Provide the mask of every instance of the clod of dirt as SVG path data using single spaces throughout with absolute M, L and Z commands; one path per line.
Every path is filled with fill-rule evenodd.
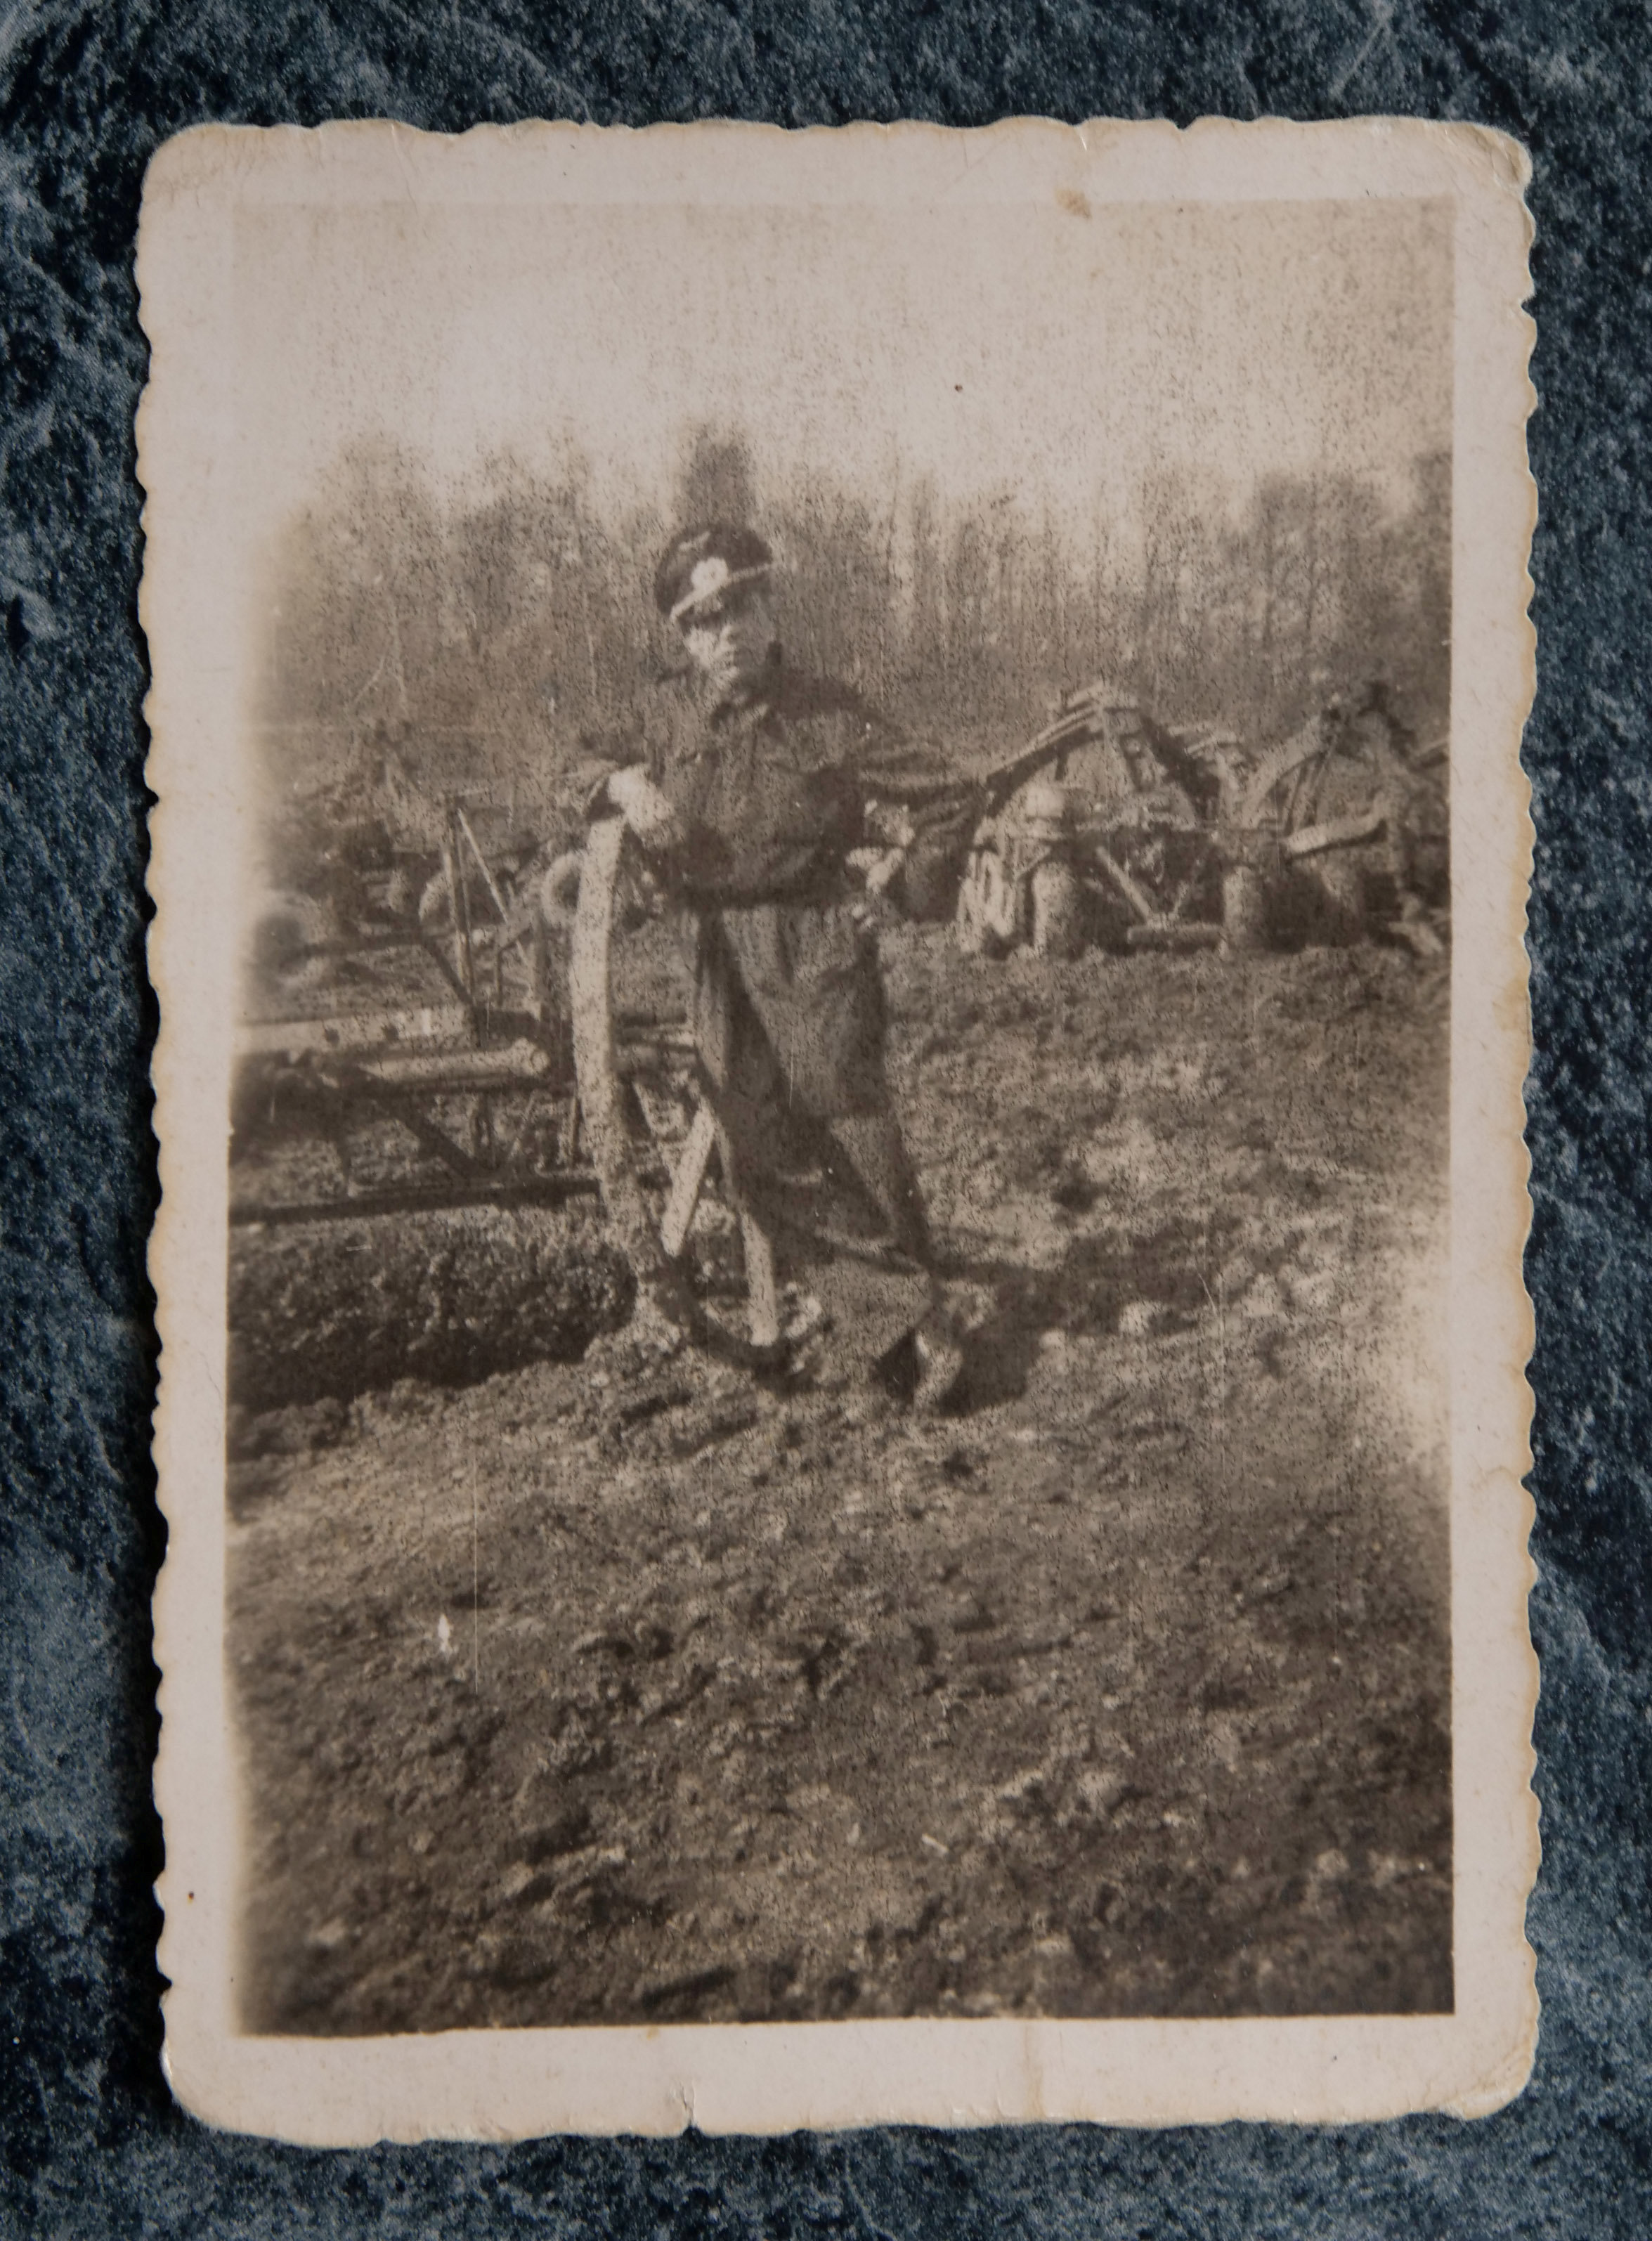
M 748 1429 L 757 1422 L 759 1412 L 757 1398 L 753 1394 L 739 1393 L 713 1398 L 685 1413 L 669 1434 L 669 1453 L 679 1459 L 689 1459 Z
M 591 1839 L 592 1816 L 589 1805 L 582 1802 L 568 1807 L 551 1819 L 529 1829 L 525 1835 L 520 1856 L 531 1870 L 579 1850 Z
M 1304 955 L 1220 968 L 1207 955 L 985 966 L 903 933 L 885 951 L 896 1003 L 891 1065 L 952 1272 L 947 1303 L 980 1291 L 969 1408 L 941 1423 L 914 1422 L 876 1382 L 801 1392 L 632 1339 L 502 1375 L 473 1397 L 430 1379 L 358 1400 L 350 1455 L 272 1455 L 233 1466 L 240 1532 L 228 1549 L 231 1672 L 251 1771 L 246 2027 L 302 2034 L 960 2015 L 1178 2016 L 1449 2012 L 1453 1994 L 1445 1398 L 1401 1308 L 1421 1288 L 1435 1297 L 1447 1197 L 1446 1015 L 1403 961 L 1366 966 L 1390 996 L 1348 1022 L 1349 971 Z M 1012 1114 L 1037 1097 L 1101 1191 L 1088 1213 L 1056 1215 L 1047 1187 L 1004 1197 Z M 1075 1011 L 1081 1031 L 1035 1054 L 1017 980 Z M 1274 1152 L 1234 1149 L 1229 1122 L 1243 1103 L 1291 1122 Z M 1165 1335 L 1141 1344 L 1118 1329 L 1130 1302 L 1165 1313 Z M 907 1054 L 933 1022 L 960 1045 L 915 1067 Z M 545 1232 L 585 1244 L 601 1229 L 549 1218 Z
M 237 1461 L 278 1455 L 304 1455 L 334 1447 L 344 1436 L 349 1426 L 349 1414 L 343 1401 L 328 1396 L 314 1402 L 255 1414 L 242 1407 L 232 1407 L 229 1412 L 226 1444 L 229 1455 Z
M 663 1363 L 681 1356 L 686 1345 L 683 1334 L 645 1302 L 638 1306 L 627 1321 L 625 1317 L 596 1331 L 584 1357 L 589 1381 L 599 1389 L 647 1378 Z
M 1286 1298 L 1275 1279 L 1266 1274 L 1258 1278 L 1245 1295 L 1242 1303 L 1242 1311 L 1249 1319 L 1282 1323 L 1287 1320 L 1288 1310 Z
M 1099 1821 L 1105 1821 L 1122 1798 L 1128 1786 L 1126 1776 L 1116 1769 L 1087 1769 L 1080 1775 L 1076 1786 L 1077 1798 L 1081 1810 Z
M 1329 1308 L 1334 1301 L 1338 1287 L 1337 1273 L 1334 1268 L 1307 1271 L 1296 1270 L 1286 1271 L 1284 1278 L 1285 1291 L 1292 1308 L 1312 1314 L 1321 1314 Z
M 385 1390 L 365 1395 L 355 1403 L 355 1415 L 363 1432 L 370 1435 L 402 1422 L 428 1420 L 439 1413 L 444 1404 L 440 1390 L 408 1377 L 398 1379 Z
M 354 1395 L 413 1375 L 442 1387 L 458 1385 L 540 1358 L 576 1358 L 595 1335 L 624 1324 L 634 1298 L 634 1280 L 623 1255 L 583 1209 L 544 1212 L 485 1207 L 377 1221 L 338 1221 L 282 1229 L 242 1228 L 232 1236 L 229 1277 L 230 1389 L 231 1400 L 256 1411 Z
M 1217 1299 L 1232 1306 L 1242 1298 L 1256 1277 L 1256 1264 L 1250 1255 L 1242 1252 L 1232 1255 L 1218 1273 L 1214 1288 Z
M 1087 1213 L 1094 1207 L 1101 1194 L 1100 1187 L 1082 1168 L 1070 1166 L 1063 1170 L 1052 1187 L 1050 1194 L 1054 1203 L 1065 1212 L 1078 1214 Z

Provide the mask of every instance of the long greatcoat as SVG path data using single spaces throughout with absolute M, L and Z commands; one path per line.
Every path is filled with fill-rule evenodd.
M 718 701 L 690 676 L 669 679 L 649 693 L 614 759 L 642 764 L 677 811 L 688 836 L 675 868 L 699 935 L 725 943 L 739 987 L 793 1108 L 821 1120 L 882 1109 L 887 1099 L 883 1068 L 885 1016 L 875 945 L 844 863 L 853 850 L 880 841 L 866 814 L 873 800 L 896 810 L 912 832 L 900 899 L 914 916 L 950 908 L 950 880 L 966 840 L 969 807 L 966 789 L 932 751 L 916 746 L 841 685 L 793 672 L 777 659 L 756 687 Z
M 886 1009 L 877 947 L 861 894 L 844 869 L 850 852 L 887 837 L 868 810 L 874 802 L 909 835 L 899 900 L 913 916 L 946 914 L 974 813 L 967 790 L 933 752 L 913 745 L 841 685 L 793 673 L 777 659 L 756 686 L 718 701 L 691 677 L 670 680 L 649 694 L 617 759 L 642 764 L 677 811 L 688 836 L 675 861 L 696 983 L 696 1034 L 702 1060 L 740 1147 L 744 1178 L 761 1198 L 799 1125 L 831 1123 L 891 1110 L 885 1063 Z M 788 1181 L 777 1209 L 793 1231 L 808 1218 Z

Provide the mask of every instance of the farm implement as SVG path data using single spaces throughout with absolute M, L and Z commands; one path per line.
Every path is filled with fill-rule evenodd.
M 237 1035 L 232 1133 L 231 1220 L 237 1224 L 304 1221 L 478 1204 L 549 1203 L 599 1188 L 594 1171 L 580 1160 L 578 1108 L 565 1027 L 550 1000 L 547 933 L 532 892 L 538 861 L 532 838 L 458 794 L 443 802 L 439 846 L 398 852 L 395 861 L 319 893 L 296 889 L 265 898 L 253 924 L 248 1013 Z
M 1351 714 L 1334 704 L 1282 745 L 1254 760 L 1234 734 L 1212 727 L 1173 732 L 1145 717 L 1136 700 L 1100 682 L 1069 694 L 1030 745 L 991 773 L 961 881 L 955 927 L 966 953 L 993 955 L 1024 947 L 1041 955 L 1069 954 L 1091 934 L 1125 948 L 1261 948 L 1282 922 L 1311 905 L 1319 931 L 1335 940 L 1355 939 L 1378 920 L 1424 955 L 1439 952 L 1441 911 L 1429 911 L 1422 887 L 1440 888 L 1444 862 L 1443 742 L 1428 755 L 1408 759 L 1391 735 L 1380 692 Z
M 554 857 L 504 808 L 472 793 L 445 795 L 415 847 L 381 842 L 337 873 L 268 894 L 254 916 L 246 1017 L 237 1036 L 231 1152 L 231 1219 L 239 1236 L 469 1210 L 569 1209 L 551 1232 L 570 1334 L 586 1310 L 576 1298 L 605 1235 L 663 1320 L 703 1350 L 755 1367 L 783 1362 L 806 1334 L 810 1298 L 779 1281 L 774 1224 L 794 1217 L 748 1199 L 712 1083 L 732 993 L 705 980 L 691 1031 L 686 957 L 659 889 L 619 818 L 593 822 L 579 852 Z M 982 779 L 954 925 L 966 951 L 1064 954 L 1096 936 L 1126 948 L 1256 947 L 1276 936 L 1282 903 L 1307 880 L 1343 940 L 1356 936 L 1377 898 L 1389 930 L 1423 954 L 1440 949 L 1445 887 L 1443 767 L 1397 751 L 1378 709 L 1328 712 L 1259 759 L 1227 733 L 1171 733 L 1147 719 L 1131 699 L 1098 684 L 1067 697 L 1036 739 Z M 439 1324 L 460 1353 L 499 1301 L 497 1252 L 468 1245 L 473 1281 L 411 1272 L 426 1335 Z M 340 1292 L 341 1330 L 377 1279 L 366 1245 Z M 813 1230 L 847 1259 L 888 1260 L 875 1240 L 831 1231 Z M 289 1347 L 305 1311 L 295 1294 L 291 1312 L 269 1309 L 271 1348 Z M 856 868 L 874 893 L 900 852 Z M 507 1260 L 529 1233 L 505 1224 L 494 1242 Z M 799 1208 L 814 1185 L 803 1162 L 793 1194 Z
M 732 1149 L 707 1101 L 687 1020 L 682 960 L 643 861 L 616 818 L 595 823 L 579 855 L 550 861 L 520 833 L 492 839 L 472 806 L 458 796 L 445 804 L 442 847 L 409 880 L 402 865 L 355 889 L 351 916 L 298 891 L 266 898 L 253 927 L 252 1012 L 237 1035 L 231 1164 L 231 1221 L 241 1233 L 481 1207 L 523 1209 L 600 1198 L 612 1232 L 646 1295 L 687 1337 L 724 1357 L 759 1363 L 779 1359 L 790 1338 L 770 1238 L 739 1193 Z

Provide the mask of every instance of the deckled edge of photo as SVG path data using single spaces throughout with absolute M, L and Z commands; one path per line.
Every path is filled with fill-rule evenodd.
M 160 1878 L 166 2075 L 181 2104 L 208 2124 L 316 2144 L 580 2132 L 774 2131 L 892 2123 L 1355 2121 L 1435 2107 L 1477 2116 L 1506 2104 L 1528 2076 L 1538 2029 L 1534 1964 L 1523 1920 L 1540 1855 L 1530 1732 L 1539 1678 L 1528 1625 L 1532 1318 L 1521 1266 L 1529 1218 L 1522 1087 L 1530 1051 L 1524 933 L 1533 830 L 1518 745 L 1535 682 L 1528 564 L 1536 495 L 1527 467 L 1528 161 L 1517 143 L 1480 127 L 1377 119 L 1326 124 L 1012 122 L 965 133 L 920 124 L 784 131 L 749 125 L 484 127 L 451 140 L 386 124 L 191 130 L 157 151 L 145 183 L 137 269 L 151 371 L 137 422 L 145 551 L 138 612 L 150 647 L 150 973 L 161 1014 L 152 1071 L 163 1195 L 149 1255 L 162 1349 L 154 1451 L 170 1543 L 154 1601 L 161 1731 L 154 1787 L 167 1850 Z M 1109 199 L 1261 200 L 1384 193 L 1450 195 L 1456 209 L 1452 794 L 1476 814 L 1454 822 L 1452 1169 L 1454 1800 L 1456 2010 L 1451 2016 L 1150 2020 L 979 2020 L 486 2030 L 362 2040 L 246 2037 L 235 2029 L 236 1765 L 226 1715 L 224 1562 L 227 1133 L 236 969 L 230 942 L 242 805 L 222 749 L 243 727 L 241 612 L 214 548 L 234 413 L 229 244 L 237 201 L 451 197 L 464 201 L 654 200 L 1034 199 L 1047 192 Z

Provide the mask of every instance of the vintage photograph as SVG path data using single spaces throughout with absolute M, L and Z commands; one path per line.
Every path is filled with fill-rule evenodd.
M 678 192 L 347 194 L 298 187 L 236 202 L 224 230 L 224 511 L 235 516 L 235 734 L 213 745 L 234 840 L 218 883 L 221 1418 L 222 1707 L 234 1871 L 222 1903 L 232 2032 L 310 2042 L 587 2027 L 1059 2019 L 1450 2018 L 1458 2008 L 1454 1748 L 1454 1174 L 1461 1167 L 1461 757 L 1460 201 L 1449 191 L 1100 195 L 1078 171 L 1021 191 L 735 195 L 710 150 Z

